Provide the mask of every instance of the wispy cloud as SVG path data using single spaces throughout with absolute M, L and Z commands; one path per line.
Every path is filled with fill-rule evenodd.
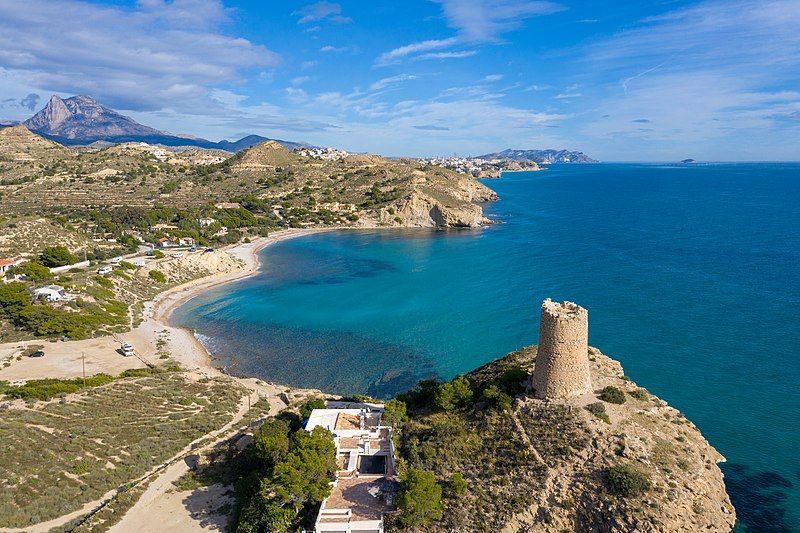
M 244 69 L 273 67 L 279 63 L 279 56 L 262 46 L 239 37 L 230 37 L 222 32 L 221 26 L 228 21 L 228 12 L 219 0 L 142 0 L 132 9 L 102 6 L 73 0 L 4 0 L 0 5 L 0 66 L 17 82 L 42 91 L 92 94 L 108 105 L 128 110 L 159 109 L 166 103 L 187 109 L 213 105 L 208 86 L 217 83 L 236 82 Z M 52 31 L 54 13 L 58 14 L 59 32 Z
M 468 50 L 464 51 L 454 51 L 446 52 L 428 53 L 417 56 L 413 59 L 418 60 L 457 59 L 471 57 L 477 54 L 478 52 L 474 50 Z
M 340 4 L 325 1 L 321 1 L 316 3 L 307 5 L 292 14 L 299 17 L 298 24 L 307 24 L 313 22 L 317 22 L 325 20 L 336 23 L 347 23 L 352 22 L 351 18 L 342 15 L 342 9 Z
M 432 0 L 442 6 L 442 12 L 449 26 L 458 32 L 456 36 L 442 39 L 433 39 L 411 43 L 381 54 L 375 62 L 376 66 L 384 66 L 401 62 L 405 58 L 416 56 L 417 59 L 445 59 L 470 57 L 478 52 L 471 50 L 436 52 L 432 51 L 456 47 L 473 46 L 482 43 L 497 42 L 502 33 L 521 27 L 527 18 L 553 13 L 566 9 L 559 4 L 547 1 L 515 0 Z
M 381 66 L 399 62 L 399 60 L 411 55 L 451 47 L 457 43 L 458 39 L 453 37 L 445 39 L 432 39 L 409 44 L 394 49 L 384 53 L 377 59 L 376 64 Z
M 320 48 L 320 52 L 327 53 L 341 53 L 346 52 L 351 48 L 344 46 L 338 47 L 331 45 L 325 45 Z
M 645 142 L 650 150 L 675 150 L 680 146 L 721 150 L 716 158 L 784 158 L 797 147 L 789 140 L 800 135 L 797 123 L 784 118 L 800 110 L 800 95 L 793 89 L 800 74 L 800 3 L 794 0 L 733 0 L 729 1 L 708 1 L 643 20 L 639 25 L 604 40 L 588 43 L 585 69 L 619 80 L 595 105 L 611 116 L 603 120 L 589 121 L 580 128 L 599 143 L 614 142 L 608 149 L 628 153 Z M 658 157 L 656 152 L 641 154 L 645 157 Z M 649 120 L 650 128 L 641 128 L 644 120 Z
M 513 0 L 433 0 L 442 5 L 443 13 L 450 27 L 455 28 L 466 41 L 484 42 L 496 40 L 504 32 L 519 28 L 527 18 L 554 13 L 565 9 L 563 5 L 547 1 Z
M 393 86 L 406 81 L 416 80 L 420 76 L 405 74 L 401 74 L 399 75 L 383 78 L 377 81 L 370 85 L 370 91 L 376 91 L 384 89 L 388 87 Z

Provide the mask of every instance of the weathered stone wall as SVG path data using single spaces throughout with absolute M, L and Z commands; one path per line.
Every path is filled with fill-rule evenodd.
M 540 336 L 538 351 L 531 384 L 537 398 L 561 399 L 582 394 L 591 391 L 591 381 L 588 356 L 588 311 L 573 302 L 556 302 L 546 299 L 541 308 Z

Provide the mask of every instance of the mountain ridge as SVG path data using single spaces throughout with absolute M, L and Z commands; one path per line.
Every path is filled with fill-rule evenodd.
M 249 135 L 235 141 L 224 140 L 217 142 L 190 135 L 174 134 L 143 125 L 129 117 L 102 105 L 90 96 L 78 95 L 63 99 L 54 94 L 45 106 L 30 118 L 21 123 L 31 131 L 66 146 L 87 145 L 98 142 L 106 142 L 114 144 L 129 142 L 144 142 L 169 146 L 188 146 L 237 152 L 265 141 L 276 141 L 289 150 L 311 146 L 306 143 L 273 139 L 257 135 Z
M 598 161 L 579 151 L 572 151 L 564 149 L 559 150 L 553 149 L 536 150 L 532 149 L 527 150 L 523 149 L 506 149 L 502 151 L 478 156 L 478 158 L 492 160 L 492 159 L 534 162 L 538 164 L 569 163 L 594 163 Z

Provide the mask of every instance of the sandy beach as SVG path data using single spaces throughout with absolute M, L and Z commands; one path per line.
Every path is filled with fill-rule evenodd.
M 223 249 L 228 254 L 239 260 L 240 268 L 201 278 L 166 290 L 144 305 L 141 324 L 127 333 L 69 342 L 34 340 L 0 344 L 0 381 L 19 382 L 32 379 L 77 377 L 101 373 L 116 375 L 126 369 L 143 367 L 157 362 L 160 340 L 173 359 L 189 370 L 198 371 L 208 375 L 218 375 L 222 372 L 214 367 L 211 355 L 189 330 L 171 325 L 169 319 L 172 311 L 190 299 L 211 288 L 255 275 L 260 267 L 258 252 L 268 246 L 289 239 L 335 230 L 335 228 L 282 229 L 269 235 Z M 47 356 L 40 358 L 19 357 L 23 350 L 32 345 L 42 345 Z M 125 357 L 117 350 L 123 341 L 131 343 L 137 354 L 133 357 Z

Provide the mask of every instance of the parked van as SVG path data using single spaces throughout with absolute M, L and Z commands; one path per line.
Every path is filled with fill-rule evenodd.
M 97 272 L 101 275 L 105 275 L 109 274 L 113 271 L 113 267 L 109 265 L 107 265 L 99 268 Z
M 121 346 L 121 348 L 123 355 L 127 357 L 130 356 L 134 355 L 134 350 L 133 346 L 129 343 L 128 342 L 124 342 Z

